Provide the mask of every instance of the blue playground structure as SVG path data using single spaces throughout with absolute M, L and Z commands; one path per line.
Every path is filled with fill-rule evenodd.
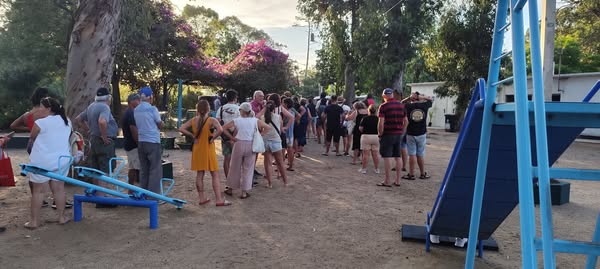
M 582 102 L 544 102 L 537 1 L 529 1 L 529 22 L 533 91 L 533 102 L 528 100 L 523 7 L 528 0 L 499 0 L 497 10 L 487 84 L 483 79 L 478 79 L 460 134 L 438 195 L 432 210 L 427 217 L 426 250 L 430 247 L 429 234 L 458 237 L 468 237 L 467 254 L 465 268 L 473 268 L 477 245 L 481 257 L 484 243 L 480 240 L 488 239 L 518 203 L 520 210 L 520 232 L 522 248 L 522 268 L 538 268 L 537 251 L 543 252 L 543 268 L 556 268 L 555 252 L 583 254 L 588 255 L 586 268 L 595 268 L 597 257 L 600 253 L 600 214 L 591 243 L 556 239 L 553 234 L 552 211 L 550 196 L 550 178 L 598 181 L 600 177 L 600 170 L 590 170 L 550 167 L 569 146 L 584 128 L 600 128 L 600 103 L 588 103 L 600 88 L 599 80 Z M 497 85 L 514 81 L 515 103 L 495 104 Z M 512 54 L 514 76 L 499 81 L 500 59 Z M 535 210 L 533 191 L 535 177 L 539 184 L 541 237 L 536 234 Z M 503 52 L 504 32 L 512 25 L 512 51 Z M 401 229 L 405 238 L 405 226 Z
M 73 169 L 81 176 L 91 177 L 117 186 L 117 190 L 110 189 L 64 176 L 60 173 L 54 173 L 44 168 L 27 164 L 19 164 L 22 170 L 22 174 L 31 173 L 38 174 L 85 188 L 85 195 L 74 195 L 73 218 L 76 223 L 82 220 L 82 202 L 101 204 L 108 204 L 139 207 L 149 208 L 150 229 L 154 229 L 158 228 L 158 209 L 159 201 L 163 201 L 174 205 L 180 210 L 187 202 L 183 200 L 172 198 L 159 194 L 128 184 L 117 179 L 107 176 L 99 170 L 78 166 Z M 115 197 L 96 196 L 98 191 Z M 120 188 L 133 191 L 132 194 L 121 193 Z M 172 181 L 165 194 L 173 187 L 172 179 L 165 179 Z M 72 162 L 72 157 L 60 157 L 63 158 L 70 158 L 69 167 Z M 118 169 L 111 174 L 118 175 Z M 162 188 L 162 183 L 164 179 L 161 179 L 161 190 Z

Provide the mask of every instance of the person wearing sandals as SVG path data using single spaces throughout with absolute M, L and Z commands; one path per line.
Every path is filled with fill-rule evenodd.
M 138 154 L 140 161 L 140 187 L 155 193 L 162 193 L 160 184 L 163 173 L 162 166 L 162 153 L 160 137 L 160 129 L 164 126 L 158 110 L 152 103 L 154 97 L 153 91 L 148 85 L 140 89 L 139 93 L 141 102 L 134 110 L 134 117 L 138 131 Z
M 328 106 L 324 110 L 322 114 L 322 118 L 325 119 L 325 124 L 326 128 L 325 135 L 325 152 L 321 155 L 328 156 L 332 139 L 335 147 L 336 156 L 343 156 L 339 151 L 339 146 L 340 138 L 342 135 L 342 123 L 343 121 L 342 116 L 344 112 L 342 107 L 337 104 L 337 96 L 331 96 Z
M 221 122 L 219 123 L 223 126 L 228 123 L 240 116 L 239 109 L 237 102 L 238 96 L 238 92 L 234 90 L 228 90 L 225 94 L 225 96 L 227 103 L 223 105 L 218 109 L 216 113 L 216 118 Z M 233 146 L 233 142 L 227 139 L 226 140 L 227 136 L 221 136 L 221 147 L 223 158 L 223 169 L 225 173 L 225 177 L 229 176 L 228 175 L 231 157 Z
M 291 98 L 283 98 L 282 101 L 282 107 L 286 109 L 292 116 L 293 118 L 292 122 L 286 132 L 286 139 L 287 149 L 284 149 L 284 158 L 287 157 L 288 164 L 287 171 L 294 171 L 293 164 L 294 164 L 295 152 L 294 144 L 295 142 L 294 132 L 295 124 L 300 118 L 300 112 L 294 108 L 294 103 Z
M 87 161 L 89 166 L 105 173 L 109 174 L 110 167 L 109 163 L 111 158 L 115 157 L 115 146 L 118 129 L 118 125 L 111 112 L 112 96 L 109 90 L 105 87 L 101 87 L 96 90 L 96 95 L 93 102 L 74 119 L 75 125 L 79 124 L 83 130 L 89 130 L 90 151 L 87 157 Z M 96 208 L 114 208 L 118 205 L 96 203 Z M 108 183 L 94 179 L 94 184 L 103 187 L 108 187 Z M 95 192 L 99 196 L 106 196 L 106 194 L 101 192 Z M 136 120 L 136 124 L 139 128 L 139 124 Z M 138 142 L 138 150 L 140 148 Z
M 368 114 L 368 110 L 363 102 L 355 102 L 353 105 L 354 110 L 345 117 L 348 122 L 353 121 L 355 122 L 350 133 L 352 137 L 352 141 L 353 159 L 351 163 L 353 165 L 357 164 L 360 149 L 361 149 L 360 143 L 362 137 L 360 128 L 360 124 L 363 118 L 365 118 Z
M 428 109 L 432 107 L 432 98 L 428 96 L 423 95 L 418 92 L 414 92 L 407 99 L 406 108 L 406 112 L 408 116 L 408 124 L 406 132 L 406 136 L 409 159 L 409 174 L 405 175 L 403 178 L 411 180 L 415 180 L 415 161 L 419 167 L 420 173 L 419 179 L 426 179 L 430 177 L 428 173 L 425 170 L 425 163 L 424 158 L 426 142 L 427 122 Z
M 379 139 L 377 133 L 378 124 L 377 109 L 375 105 L 370 105 L 368 108 L 368 116 L 363 118 L 358 124 L 360 132 L 360 148 L 362 151 L 362 166 L 359 170 L 360 173 L 366 174 L 369 154 L 372 156 L 373 160 L 374 167 L 374 171 L 376 174 L 380 174 L 379 167 Z
M 297 112 L 298 110 L 300 119 L 295 121 L 294 134 L 294 150 L 296 153 L 296 158 L 300 158 L 304 148 L 307 143 L 307 131 L 309 124 L 310 120 L 312 116 L 309 109 L 306 106 L 307 100 L 303 98 L 298 103 L 298 99 L 294 97 L 294 105 Z
M 209 116 L 210 110 L 210 104 L 205 100 L 201 100 L 196 104 L 197 115 L 182 125 L 179 129 L 180 132 L 193 139 L 191 162 L 191 170 L 197 171 L 196 176 L 196 186 L 199 197 L 199 205 L 203 205 L 209 203 L 211 199 L 207 199 L 204 193 L 204 183 L 203 181 L 206 170 L 210 172 L 212 179 L 212 185 L 215 196 L 216 206 L 228 206 L 232 203 L 224 199 L 221 190 L 216 152 L 214 141 L 222 132 L 222 128 L 218 121 L 214 118 Z M 188 131 L 191 126 L 192 132 Z
M 44 110 L 40 103 L 42 99 L 49 96 L 49 90 L 46 88 L 36 88 L 32 94 L 30 99 L 32 106 L 31 110 L 27 111 L 14 121 L 11 124 L 9 128 L 17 132 L 21 131 L 31 133 L 33 127 L 36 120 L 42 118 L 42 115 L 46 116 Z M 33 139 L 29 137 L 26 150 L 29 155 L 32 149 L 33 143 Z M 29 181 L 29 186 L 31 194 L 33 195 L 33 183 Z M 44 200 L 41 207 L 47 207 L 49 203 Z M 72 206 L 71 204 L 68 205 Z
M 41 107 L 47 116 L 41 118 L 36 120 L 31 132 L 31 139 L 34 141 L 30 157 L 30 164 L 45 168 L 53 172 L 66 176 L 68 172 L 68 163 L 67 159 L 58 159 L 62 156 L 70 156 L 70 151 L 69 138 L 72 130 L 72 126 L 65 114 L 64 108 L 60 105 L 56 99 L 47 97 L 41 100 Z M 60 224 L 66 224 L 70 219 L 64 214 L 66 198 L 64 187 L 64 182 L 52 179 L 48 177 L 31 173 L 29 181 L 33 183 L 33 192 L 30 210 L 31 214 L 31 218 L 29 222 L 25 223 L 25 228 L 34 229 L 40 226 L 40 212 L 44 195 L 44 190 L 49 186 L 52 192 L 57 208 L 57 222 Z
M 253 176 L 256 154 L 252 150 L 252 143 L 255 130 L 258 128 L 262 136 L 270 129 L 269 125 L 256 119 L 250 103 L 246 102 L 240 105 L 239 109 L 240 113 L 240 117 L 233 120 L 223 126 L 224 134 L 234 142 L 227 180 L 227 184 L 228 188 L 225 190 L 225 194 L 232 195 L 234 190 L 241 188 L 241 200 L 250 197 L 249 191 L 252 189 Z M 228 130 L 236 128 L 233 134 Z
M 401 140 L 405 130 L 408 120 L 406 117 L 405 106 L 400 101 L 401 94 L 398 92 L 389 88 L 383 89 L 382 97 L 384 98 L 385 102 L 379 106 L 379 110 L 378 115 L 379 119 L 378 124 L 378 134 L 380 141 L 380 153 L 384 161 L 385 177 L 383 182 L 377 184 L 378 186 L 391 187 L 390 181 L 391 167 L 391 161 L 394 159 L 396 171 L 395 170 L 396 176 L 394 185 L 399 186 L 400 184 L 401 172 Z
M 263 109 L 263 115 L 261 118 L 266 124 L 273 127 L 269 131 L 265 132 L 263 136 L 265 147 L 264 157 L 265 177 L 268 183 L 267 187 L 272 189 L 272 181 L 271 179 L 273 174 L 272 163 L 272 156 L 274 159 L 279 173 L 280 173 L 284 186 L 287 186 L 287 179 L 286 172 L 284 169 L 284 162 L 280 132 L 283 126 L 281 116 L 275 113 L 276 107 L 275 103 L 272 101 L 268 101 L 266 105 Z

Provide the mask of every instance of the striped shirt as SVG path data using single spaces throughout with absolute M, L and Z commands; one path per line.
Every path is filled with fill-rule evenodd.
M 379 118 L 384 118 L 384 128 L 383 135 L 399 135 L 403 134 L 404 125 L 404 120 L 406 116 L 405 106 L 401 103 L 395 99 L 391 99 L 386 102 L 380 105 L 378 114 Z

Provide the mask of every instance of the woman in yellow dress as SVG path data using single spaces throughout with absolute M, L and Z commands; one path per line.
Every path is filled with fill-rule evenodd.
M 204 184 L 203 182 L 205 171 L 209 171 L 211 175 L 213 190 L 215 194 L 216 206 L 228 206 L 232 203 L 224 199 L 221 190 L 218 170 L 219 170 L 214 143 L 214 139 L 220 135 L 223 130 L 217 119 L 209 116 L 210 106 L 206 100 L 201 100 L 196 104 L 197 115 L 182 125 L 179 129 L 180 132 L 193 139 L 191 165 L 192 170 L 197 171 L 196 180 L 196 186 L 199 197 L 199 205 L 203 205 L 209 203 L 210 199 L 206 198 L 204 191 Z M 192 133 L 187 129 L 192 128 Z

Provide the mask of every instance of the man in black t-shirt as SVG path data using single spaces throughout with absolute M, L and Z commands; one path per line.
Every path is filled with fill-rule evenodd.
M 342 156 L 339 151 L 339 145 L 340 137 L 342 134 L 342 123 L 343 121 L 342 116 L 344 112 L 342 108 L 337 103 L 337 96 L 332 96 L 329 101 L 329 103 L 322 114 L 322 116 L 325 120 L 326 133 L 325 142 L 325 151 L 322 155 L 328 156 L 329 151 L 332 138 L 335 144 L 335 148 L 336 156 Z
M 128 172 L 128 183 L 133 185 L 134 183 L 139 182 L 139 171 L 141 166 L 140 162 L 137 148 L 138 134 L 136 125 L 134 117 L 134 110 L 140 103 L 140 96 L 137 94 L 132 94 L 127 97 L 128 107 L 123 116 L 121 123 L 124 139 L 124 149 L 126 153 L 128 160 L 129 171 Z
M 432 98 L 428 96 L 423 95 L 418 92 L 413 92 L 410 97 L 404 100 L 407 102 L 405 106 L 409 123 L 406 130 L 409 161 L 409 174 L 404 177 L 405 178 L 415 179 L 415 162 L 418 164 L 420 172 L 420 178 L 425 179 L 430 177 L 428 173 L 425 170 L 424 158 L 426 141 L 428 111 L 432 104 Z

